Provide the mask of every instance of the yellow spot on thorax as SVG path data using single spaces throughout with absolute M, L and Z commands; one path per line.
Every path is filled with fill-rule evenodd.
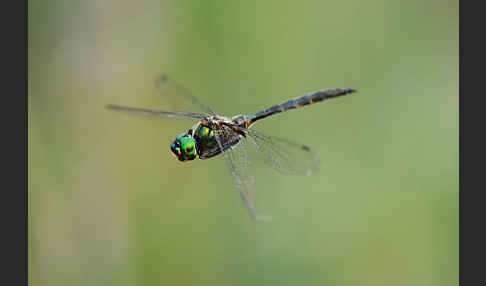
M 207 136 L 209 132 L 209 128 L 205 127 L 202 127 L 202 131 L 203 135 L 202 133 L 203 136 Z

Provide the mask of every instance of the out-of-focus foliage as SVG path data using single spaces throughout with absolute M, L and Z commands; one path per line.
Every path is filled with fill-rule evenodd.
M 458 285 L 458 1 L 187 1 L 84 1 L 30 0 L 29 13 L 29 285 L 415 285 Z M 261 161 L 253 160 L 260 201 L 274 218 L 272 223 L 254 224 L 249 218 L 222 158 L 182 164 L 172 157 L 169 142 L 193 123 L 126 116 L 103 109 L 105 104 L 114 103 L 145 107 L 171 108 L 158 98 L 152 81 L 162 73 L 168 73 L 225 116 L 253 112 L 320 88 L 347 87 L 359 89 L 359 93 L 267 118 L 255 127 L 270 134 L 299 141 L 317 149 L 323 163 L 320 172 L 310 177 L 286 177 L 268 169 Z

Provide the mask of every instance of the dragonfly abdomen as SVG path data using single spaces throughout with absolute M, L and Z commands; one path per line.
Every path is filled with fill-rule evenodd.
M 277 113 L 285 112 L 285 111 L 298 108 L 307 105 L 312 104 L 328 99 L 356 92 L 356 90 L 351 88 L 333 88 L 319 91 L 296 98 L 292 99 L 259 112 L 253 115 L 248 117 L 251 123 Z

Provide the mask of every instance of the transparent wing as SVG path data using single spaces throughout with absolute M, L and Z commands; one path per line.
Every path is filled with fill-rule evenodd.
M 106 108 L 113 110 L 125 112 L 137 115 L 162 115 L 166 119 L 175 118 L 179 119 L 183 118 L 188 119 L 201 119 L 206 118 L 208 114 L 216 114 L 212 108 L 201 101 L 188 90 L 181 85 L 170 78 L 166 75 L 162 75 L 155 80 L 155 86 L 159 96 L 155 97 L 151 96 L 144 98 L 145 101 L 144 106 L 150 108 L 129 107 L 130 104 L 124 103 L 123 105 L 119 104 L 110 104 L 106 105 Z M 158 110 L 159 106 L 165 106 L 165 109 L 176 110 L 174 111 Z
M 206 118 L 206 116 L 202 114 L 192 113 L 187 112 L 171 111 L 157 110 L 141 108 L 130 107 L 108 104 L 110 105 L 106 105 L 106 108 L 112 110 L 125 112 L 142 115 L 150 115 L 161 116 L 161 115 L 169 117 L 180 117 L 194 119 L 202 119 Z
M 240 142 L 231 148 L 222 152 L 227 165 L 232 175 L 235 184 L 240 194 L 240 196 L 246 207 L 251 217 L 254 221 L 268 220 L 268 218 L 261 217 L 258 214 L 255 202 L 256 202 L 255 181 L 254 176 L 249 159 L 246 147 L 246 138 L 241 138 Z M 216 138 L 222 151 L 223 149 L 223 139 L 217 132 Z M 225 132 L 232 132 L 229 128 Z
M 208 105 L 203 102 L 194 95 L 187 89 L 168 76 L 164 74 L 156 79 L 155 84 L 157 90 L 161 96 L 161 98 L 169 104 L 170 108 L 174 110 L 193 111 L 199 113 L 207 114 L 216 115 L 215 111 Z
M 256 149 L 258 153 L 264 157 L 264 161 L 270 166 L 282 174 L 291 175 L 310 175 L 319 169 L 320 161 L 316 153 L 315 153 L 307 146 L 294 142 L 288 140 L 270 136 L 252 129 L 245 129 L 248 133 L 247 137 L 248 139 Z

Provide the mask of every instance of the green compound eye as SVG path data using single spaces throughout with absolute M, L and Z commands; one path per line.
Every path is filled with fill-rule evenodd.
M 181 145 L 183 152 L 187 154 L 188 155 L 194 155 L 196 151 L 195 141 L 194 140 L 192 137 L 185 137 L 181 139 Z
M 185 133 L 182 133 L 178 135 L 175 140 L 177 142 L 180 144 L 183 139 L 186 135 Z

